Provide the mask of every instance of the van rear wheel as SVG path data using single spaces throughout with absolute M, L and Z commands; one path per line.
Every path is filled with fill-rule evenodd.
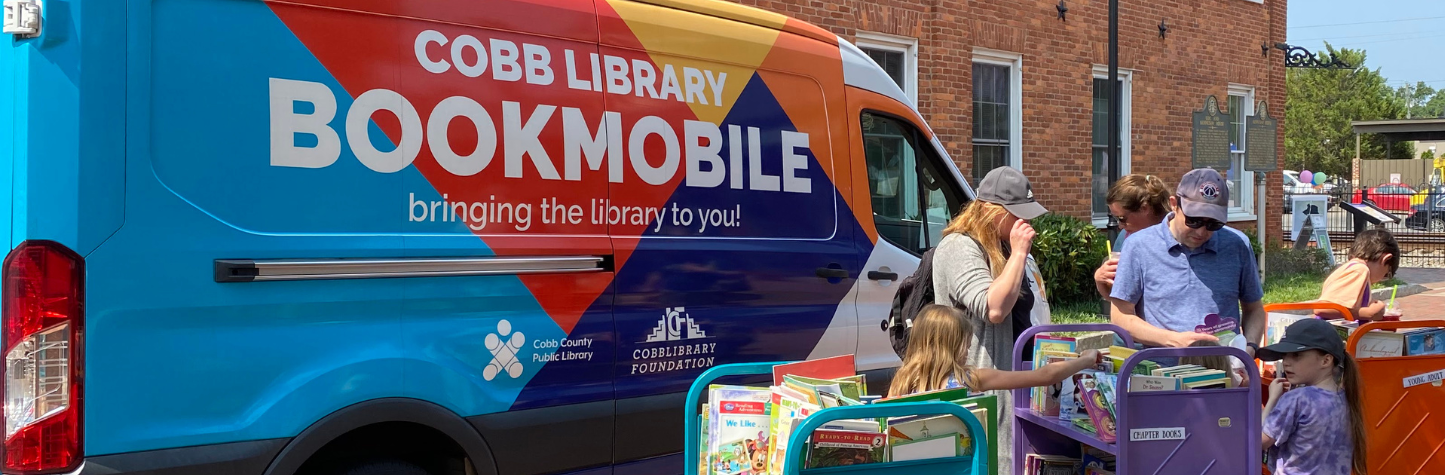
M 417 465 L 402 461 L 401 460 L 373 460 L 361 462 L 336 471 L 336 475 L 434 475 Z

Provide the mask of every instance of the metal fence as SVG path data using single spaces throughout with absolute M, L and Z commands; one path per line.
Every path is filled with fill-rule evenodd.
M 1285 214 L 1281 217 L 1285 241 L 1292 241 L 1295 227 L 1294 197 L 1320 197 L 1326 201 L 1325 210 L 1314 206 L 1299 210 L 1304 214 L 1317 213 L 1324 216 L 1334 253 L 1339 257 L 1346 255 L 1357 231 L 1372 228 L 1373 224 L 1342 207 L 1340 203 L 1369 203 L 1397 218 L 1399 222 L 1385 224 L 1384 228 L 1392 232 L 1401 246 L 1403 267 L 1445 267 L 1445 185 L 1411 186 L 1396 183 L 1365 188 L 1356 188 L 1344 185 L 1309 190 L 1285 189 Z M 1308 239 L 1302 232 L 1298 239 Z

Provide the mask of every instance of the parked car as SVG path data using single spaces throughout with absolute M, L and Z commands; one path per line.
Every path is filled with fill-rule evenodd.
M 1368 195 L 1365 201 L 1387 211 L 1407 213 L 1412 212 L 1410 198 L 1417 192 L 1408 186 L 1397 184 L 1383 184 L 1366 190 Z M 1351 195 L 1351 203 L 1361 204 L 1361 194 L 1358 190 Z
M 1412 207 L 1412 214 L 1403 222 L 1407 228 L 1415 230 L 1435 232 L 1445 232 L 1445 194 L 1433 194 L 1429 203 L 1418 204 Z
M 1411 197 L 1410 202 L 1412 208 L 1417 205 L 1424 204 L 1427 200 L 1433 196 L 1445 195 L 1445 185 L 1437 184 L 1429 185 L 1424 187 Z

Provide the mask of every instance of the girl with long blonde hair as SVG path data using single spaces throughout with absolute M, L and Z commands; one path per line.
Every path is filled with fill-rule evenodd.
M 1031 371 L 1003 371 L 990 368 L 974 368 L 965 364 L 968 336 L 972 334 L 972 327 L 961 311 L 955 308 L 932 304 L 924 307 L 914 319 L 903 364 L 895 375 L 888 394 L 891 398 L 921 392 L 964 387 L 977 391 L 1008 390 L 1058 384 L 1064 379 L 1098 363 L 1101 358 L 1096 350 L 1087 350 L 1078 358 L 1063 362 L 1056 362 Z

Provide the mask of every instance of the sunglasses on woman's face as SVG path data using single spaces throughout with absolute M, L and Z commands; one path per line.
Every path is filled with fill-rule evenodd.
M 1185 225 L 1191 229 L 1197 229 L 1204 228 L 1211 232 L 1218 231 L 1224 227 L 1225 223 L 1219 221 L 1214 219 L 1201 217 L 1190 217 L 1186 216 Z

